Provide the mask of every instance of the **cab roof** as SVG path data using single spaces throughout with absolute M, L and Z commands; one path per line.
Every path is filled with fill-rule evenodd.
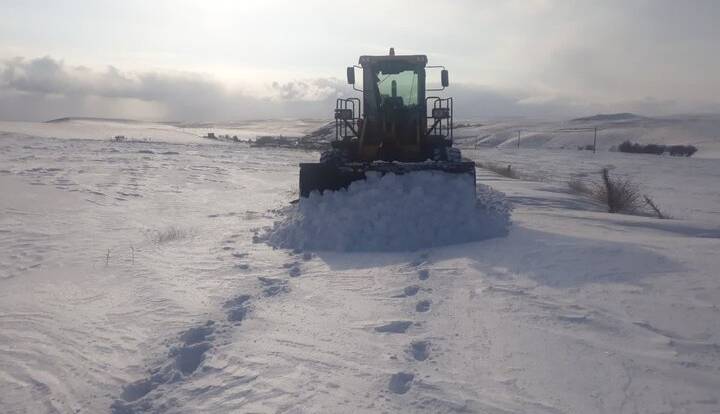
M 424 66 L 426 65 L 428 60 L 426 55 L 386 55 L 374 56 L 364 55 L 359 57 L 359 65 L 364 66 L 370 64 L 393 62 L 413 64 L 420 64 Z

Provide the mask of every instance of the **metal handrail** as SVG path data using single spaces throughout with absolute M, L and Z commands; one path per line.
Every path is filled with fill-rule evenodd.
M 353 98 L 337 98 L 336 103 L 336 110 L 341 109 L 345 110 L 349 109 L 352 110 L 352 117 L 350 120 L 346 119 L 335 119 L 335 139 L 336 141 L 349 136 L 353 136 L 358 137 L 358 133 L 355 127 L 358 123 L 361 116 L 361 102 L 359 98 Z M 352 135 L 347 134 L 349 129 Z
M 426 113 L 426 129 L 427 127 L 427 120 L 432 119 L 434 120 L 433 124 L 428 130 L 427 128 L 426 136 L 431 134 L 433 130 L 437 130 L 438 135 L 443 135 L 443 129 L 451 142 L 454 138 L 453 133 L 453 120 L 454 116 L 453 97 L 443 98 L 435 96 L 430 96 L 426 98 L 426 109 L 428 106 L 428 102 L 432 99 L 432 109 L 443 108 L 448 108 L 450 116 L 443 123 L 443 119 L 435 119 Z

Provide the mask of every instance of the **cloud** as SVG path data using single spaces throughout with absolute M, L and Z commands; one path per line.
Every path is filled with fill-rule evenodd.
M 220 84 L 195 74 L 183 73 L 124 73 L 111 65 L 104 71 L 95 71 L 85 67 L 65 65 L 63 61 L 48 56 L 29 60 L 19 58 L 5 61 L 0 75 L 0 88 L 33 94 L 68 96 L 93 96 L 109 98 L 124 98 L 163 102 L 177 99 L 190 98 L 203 101 L 226 93 Z
M 112 65 L 100 71 L 80 66 L 67 65 L 63 61 L 48 56 L 34 59 L 15 58 L 0 63 L 0 108 L 4 108 L 2 114 L 9 119 L 21 119 L 40 120 L 50 117 L 71 116 L 113 116 L 116 111 L 139 118 L 164 118 L 176 120 L 226 120 L 277 117 L 312 116 L 323 117 L 330 113 L 329 106 L 338 95 L 343 93 L 343 87 L 337 79 L 322 79 L 298 80 L 284 83 L 272 82 L 267 96 L 254 96 L 230 89 L 220 82 L 201 74 L 181 72 L 123 72 Z M 88 102 L 103 103 L 93 110 L 88 108 Z M 132 101 L 137 103 L 138 111 L 132 112 Z
M 333 78 L 319 78 L 306 81 L 293 81 L 282 83 L 276 81 L 271 84 L 274 99 L 278 100 L 293 101 L 323 101 L 332 98 L 337 98 L 348 92 L 348 88 L 340 80 Z
M 97 116 L 114 117 L 121 113 L 125 117 L 197 121 L 230 120 L 281 117 L 329 117 L 336 97 L 349 94 L 349 88 L 340 80 L 333 78 L 321 78 L 269 83 L 266 95 L 257 96 L 230 89 L 220 82 L 204 75 L 184 72 L 124 72 L 113 66 L 100 70 L 66 64 L 61 60 L 47 56 L 33 59 L 16 58 L 0 62 L 0 115 L 6 119 L 41 120 L 66 116 Z
M 62 61 L 47 56 L 33 59 L 16 58 L 0 62 L 0 118 L 8 120 L 44 120 L 67 116 L 89 116 L 190 121 L 220 121 L 267 118 L 330 118 L 336 97 L 358 96 L 348 85 L 336 78 L 301 79 L 268 82 L 263 95 L 253 95 L 229 88 L 225 84 L 206 75 L 186 72 L 125 72 L 113 66 L 100 70 L 66 64 Z M 610 97 L 594 100 L 591 94 L 566 94 L 545 85 L 522 89 L 512 89 L 459 82 L 446 91 L 455 98 L 455 111 L 458 118 L 534 117 L 541 118 L 565 118 L 601 112 L 636 112 L 649 115 L 718 110 L 718 102 L 682 100 L 650 96 L 638 99 L 626 100 Z M 588 70 L 566 81 L 568 85 L 574 81 L 583 86 L 598 85 L 606 88 L 614 82 L 603 78 L 604 70 Z M 560 62 L 578 64 L 589 59 L 581 53 L 570 53 Z

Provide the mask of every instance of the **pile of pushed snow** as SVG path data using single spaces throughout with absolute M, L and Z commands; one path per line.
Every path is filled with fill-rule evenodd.
M 467 190 L 475 185 L 471 176 L 431 171 L 419 171 L 404 175 L 368 173 L 366 180 L 352 183 L 347 189 L 321 194 L 314 192 L 307 198 L 301 198 L 298 204 L 286 210 L 284 219 L 278 222 L 262 237 L 268 244 L 279 248 L 350 251 L 404 251 L 436 246 L 467 242 L 506 235 L 510 221 L 510 209 L 502 194 L 486 186 L 478 186 L 477 198 Z

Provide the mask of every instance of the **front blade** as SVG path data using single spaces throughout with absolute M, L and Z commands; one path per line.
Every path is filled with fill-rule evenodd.
M 337 164 L 325 163 L 300 163 L 300 196 L 307 198 L 313 190 L 321 193 L 327 190 L 334 191 L 348 187 L 352 182 L 366 179 L 366 172 L 378 172 L 384 175 L 389 173 L 401 175 L 417 171 L 439 171 L 454 174 L 470 174 L 475 182 L 475 163 L 471 161 L 463 161 L 459 162 L 432 162 L 412 163 L 390 162 L 356 163 Z M 473 185 L 473 194 L 475 189 Z

